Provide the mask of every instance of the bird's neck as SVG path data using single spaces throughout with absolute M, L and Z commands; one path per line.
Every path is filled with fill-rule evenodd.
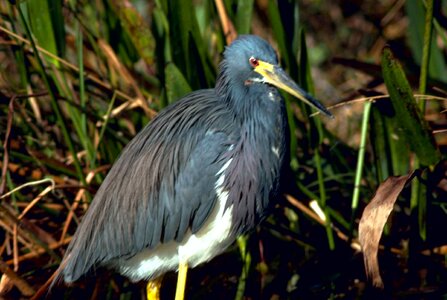
M 230 108 L 234 113 L 236 120 L 243 126 L 249 126 L 251 130 L 264 132 L 266 134 L 273 131 L 271 129 L 276 126 L 277 120 L 282 118 L 284 105 L 283 100 L 277 89 L 263 84 L 255 89 L 245 88 L 242 93 L 232 94 L 227 95 L 227 102 Z
M 229 196 L 227 206 L 234 206 L 233 233 L 237 234 L 242 233 L 252 228 L 263 218 L 270 199 L 276 194 L 279 184 L 280 171 L 284 162 L 286 143 L 285 139 L 286 131 L 284 103 L 277 90 L 270 88 L 268 90 L 250 95 L 246 95 L 242 98 L 228 102 L 237 117 L 236 122 L 240 124 L 240 129 L 238 135 L 238 140 L 233 149 L 232 162 L 229 166 L 228 177 Z M 245 220 L 242 224 L 240 220 Z

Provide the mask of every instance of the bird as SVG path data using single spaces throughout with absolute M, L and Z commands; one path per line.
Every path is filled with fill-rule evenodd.
M 164 109 L 127 144 L 106 176 L 72 238 L 57 273 L 56 279 L 70 284 L 100 267 L 114 269 L 132 281 L 152 280 L 169 271 L 179 271 L 176 298 L 183 300 L 187 270 L 210 260 L 221 253 L 234 242 L 237 237 L 255 228 L 266 216 L 270 202 L 279 196 L 281 174 L 288 164 L 288 127 L 285 104 L 280 89 L 311 105 L 326 116 L 333 116 L 323 105 L 297 85 L 280 66 L 275 50 L 267 41 L 255 35 L 241 35 L 225 48 L 214 88 L 194 91 Z

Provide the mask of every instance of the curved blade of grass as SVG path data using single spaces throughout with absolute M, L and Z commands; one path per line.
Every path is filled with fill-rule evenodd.
M 253 6 L 254 0 L 245 0 L 243 1 L 237 1 L 237 12 L 235 15 L 234 20 L 234 24 L 239 35 L 240 34 L 248 34 L 250 31 L 251 22 L 252 18 L 253 10 Z
M 78 57 L 79 77 L 79 95 L 80 105 L 81 111 L 79 128 L 82 132 L 82 135 L 87 139 L 82 141 L 84 145 L 85 150 L 87 151 L 87 155 L 90 163 L 90 168 L 95 168 L 94 161 L 94 152 L 88 151 L 91 149 L 88 145 L 89 135 L 88 137 L 87 127 L 86 104 L 85 82 L 84 69 L 83 56 L 84 58 L 83 47 L 83 36 L 80 23 L 78 21 L 76 24 L 76 45 Z
M 118 17 L 122 26 L 127 32 L 129 37 L 138 53 L 139 56 L 149 65 L 153 64 L 155 54 L 155 40 L 149 27 L 143 18 L 130 1 L 123 1 L 113 0 L 109 2 Z
M 78 177 L 82 184 L 86 184 L 82 169 L 69 133 L 66 126 L 61 110 L 57 101 L 56 96 L 50 84 L 48 76 L 45 71 L 44 65 L 40 57 L 35 43 L 31 35 L 31 32 L 24 15 L 21 6 L 18 6 L 18 9 L 20 17 L 26 32 L 29 35 L 31 44 L 40 68 L 40 72 L 47 88 L 51 99 L 51 105 L 54 111 L 57 120 L 57 124 L 60 126 L 63 137 L 67 145 L 69 150 L 73 157 L 73 161 Z
M 161 5 L 160 1 L 155 1 L 155 6 L 152 12 L 152 29 L 156 46 L 155 48 L 156 58 L 157 56 L 156 63 L 157 76 L 160 81 L 160 87 L 166 86 L 166 77 L 165 70 L 167 62 L 172 62 L 172 58 L 170 42 L 169 35 L 169 22 L 166 15 L 165 11 Z M 160 91 L 160 96 L 157 103 L 161 108 L 167 106 L 167 98 L 164 91 Z
M 407 174 L 409 170 L 409 149 L 406 147 L 402 147 L 402 143 L 405 143 L 403 135 L 399 128 L 397 120 L 394 116 L 395 113 L 392 107 L 392 104 L 386 101 L 378 101 L 373 104 L 372 107 L 370 134 L 370 143 L 372 147 L 374 155 L 374 160 L 377 170 L 377 178 L 380 183 L 390 176 L 393 176 Z
M 426 90 L 428 73 L 429 71 L 429 67 L 431 48 L 431 44 L 433 28 L 432 24 L 433 14 L 433 0 L 429 0 L 425 3 L 427 3 L 425 20 L 425 30 L 423 43 L 423 47 L 421 67 L 420 77 L 419 84 L 419 94 L 425 94 Z M 420 107 L 422 111 L 424 111 L 425 105 L 425 101 L 420 101 Z
M 445 75 L 447 72 L 447 65 L 443 54 L 441 48 L 437 47 L 435 38 L 431 35 L 430 37 L 426 36 L 424 31 L 426 27 L 425 9 L 424 8 L 423 1 L 405 1 L 405 10 L 409 20 L 409 27 L 407 32 L 409 36 L 408 41 L 411 50 L 413 54 L 413 57 L 418 64 L 422 66 L 424 48 L 427 42 L 423 39 L 430 38 L 431 53 L 428 61 L 429 65 L 428 74 L 432 78 L 446 82 Z
M 180 71 L 175 65 L 174 63 L 168 63 L 165 69 L 166 81 L 166 92 L 169 105 L 170 104 L 176 101 L 188 93 L 191 92 L 191 88 L 183 75 Z
M 426 94 L 427 79 L 430 68 L 429 69 L 433 25 L 432 18 L 433 20 L 433 0 L 428 0 L 426 3 L 425 24 L 424 29 L 423 43 L 421 67 L 419 82 L 419 94 Z M 427 199 L 426 195 L 427 187 L 419 180 L 414 180 L 412 183 L 412 190 L 410 204 L 412 214 L 417 210 L 419 230 L 419 234 L 424 241 L 426 238 L 426 221 Z M 425 112 L 425 101 L 420 101 L 419 107 L 422 112 Z M 419 160 L 415 160 L 415 168 L 419 168 Z M 427 178 L 427 174 L 423 174 L 425 181 Z
M 52 23 L 57 49 L 60 57 L 64 57 L 65 55 L 66 44 L 65 35 L 66 35 L 65 30 L 65 25 L 63 13 L 62 8 L 63 0 L 47 0 L 47 1 L 49 7 L 49 11 Z
M 389 47 L 385 47 L 382 54 L 382 69 L 384 80 L 388 90 L 392 104 L 396 113 L 396 115 L 405 138 L 412 151 L 414 151 L 422 165 L 428 166 L 433 165 L 440 160 L 440 154 L 437 148 L 432 134 L 418 107 L 409 84 L 404 73 L 401 65 L 395 58 Z
M 173 60 L 176 65 L 186 77 L 191 86 L 194 90 L 211 86 L 214 84 L 215 76 L 205 52 L 206 50 L 200 32 L 196 16 L 194 7 L 191 0 L 182 1 L 180 0 L 168 0 L 168 19 L 170 23 L 170 38 Z
M 95 168 L 93 156 L 94 156 L 94 149 L 92 141 L 88 134 L 87 129 L 87 124 L 85 121 L 85 126 L 84 128 L 83 118 L 86 118 L 86 111 L 67 103 L 64 103 L 67 111 L 80 141 L 87 155 L 88 166 L 93 169 Z M 68 99 L 72 99 L 75 97 L 75 93 L 73 85 L 69 77 L 65 76 L 57 69 L 53 68 L 53 82 L 60 95 Z M 82 98 L 80 101 L 81 108 L 82 106 Z
M 392 174 L 392 169 L 390 165 L 390 161 L 389 157 L 390 153 L 388 143 L 386 136 L 387 131 L 386 122 L 383 117 L 381 111 L 373 104 L 372 108 L 370 136 L 372 148 L 373 149 L 375 166 L 376 166 L 377 172 L 378 181 L 382 182 L 384 180 Z
M 269 0 L 268 5 L 268 12 L 269 18 L 275 38 L 277 42 L 281 56 L 281 60 L 285 63 L 285 67 L 292 70 L 292 72 L 296 72 L 295 70 L 296 62 L 292 67 L 291 62 L 294 61 L 291 57 L 289 49 L 287 46 L 287 40 L 286 33 L 284 29 L 280 12 L 278 6 L 277 1 L 273 0 Z M 290 74 L 293 78 L 295 74 L 291 73 Z
M 62 13 L 62 1 L 58 0 L 30 0 L 20 4 L 20 7 L 26 11 L 26 18 L 30 24 L 30 28 L 37 42 L 37 44 L 53 54 L 61 56 L 63 54 L 65 47 L 65 38 L 64 25 Z M 58 67 L 59 67 L 59 62 L 52 58 L 45 56 L 46 59 Z

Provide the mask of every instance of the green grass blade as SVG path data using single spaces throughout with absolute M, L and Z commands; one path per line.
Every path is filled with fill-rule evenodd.
M 93 143 L 88 133 L 86 121 L 84 123 L 84 119 L 86 120 L 86 109 L 82 109 L 82 99 L 77 99 L 76 103 L 79 103 L 79 108 L 77 105 L 76 107 L 70 103 L 65 103 L 65 107 L 71 120 L 74 127 L 79 140 L 83 148 L 86 152 L 87 156 L 88 167 L 93 169 L 95 168 L 94 161 L 95 161 L 94 157 L 95 153 Z M 54 83 L 60 95 L 74 102 L 75 97 L 73 85 L 69 77 L 63 75 L 63 73 L 56 69 L 55 69 L 53 73 Z M 82 79 L 82 76 L 79 77 Z
M 410 147 L 416 154 L 419 159 L 421 164 L 427 166 L 436 164 L 440 158 L 440 154 L 437 148 L 433 137 L 426 122 L 421 113 L 414 98 L 411 88 L 400 64 L 393 55 L 390 49 L 387 47 L 383 50 L 382 57 L 382 70 L 384 79 L 398 120 L 406 140 Z
M 108 107 L 100 132 L 97 145 L 95 148 L 95 153 L 94 151 L 93 159 L 96 159 L 99 146 L 101 143 L 103 139 L 104 135 L 105 132 L 110 119 L 110 116 L 115 103 L 116 97 L 116 93 L 113 93 L 111 100 L 108 106 Z M 94 161 L 92 165 L 94 165 Z
M 419 236 L 425 241 L 427 237 L 426 216 L 427 218 L 427 185 L 422 182 L 427 180 L 427 175 L 425 173 L 421 175 L 421 180 L 418 178 L 416 178 L 412 181 L 411 188 L 410 209 L 412 216 L 417 216 L 417 221 Z
M 61 1 L 57 0 L 30 0 L 20 4 L 20 7 L 26 11 L 26 18 L 29 23 L 31 31 L 37 42 L 37 44 L 53 54 L 61 56 L 65 48 L 65 36 L 62 12 Z M 59 66 L 59 62 L 49 57 L 45 56 L 46 59 L 54 64 L 54 65 Z
M 429 71 L 429 65 L 430 59 L 432 34 L 433 30 L 433 0 L 428 0 L 426 3 L 426 7 L 423 42 L 422 57 L 419 84 L 419 94 L 426 94 L 427 79 Z M 417 208 L 418 223 L 419 227 L 419 234 L 423 240 L 426 240 L 426 221 L 427 199 L 426 193 L 427 187 L 418 179 L 412 181 L 412 190 L 410 204 L 411 212 L 414 213 Z M 420 101 L 419 107 L 422 112 L 425 112 L 425 101 Z M 414 164 L 415 168 L 419 168 L 419 161 L 417 158 Z M 425 180 L 427 179 L 425 173 Z
M 215 75 L 207 58 L 205 53 L 206 49 L 203 42 L 196 17 L 195 10 L 191 0 L 182 1 L 180 0 L 168 0 L 168 19 L 170 23 L 170 40 L 172 52 L 172 57 L 175 64 L 183 74 L 185 74 L 188 81 L 193 89 L 205 88 L 214 85 Z
M 387 138 L 387 134 L 386 121 L 383 116 L 377 105 L 373 105 L 372 109 L 370 127 L 370 138 L 373 151 L 374 155 L 374 160 L 375 166 L 377 170 L 377 178 L 378 182 L 382 182 L 392 174 L 392 169 L 390 165 L 390 154 L 388 142 Z
M 238 34 L 246 34 L 250 33 L 250 28 L 252 19 L 254 3 L 254 0 L 246 0 L 242 1 L 237 1 L 237 11 L 235 15 L 234 22 Z
M 431 44 L 433 28 L 432 24 L 433 14 L 433 0 L 427 0 L 426 12 L 425 21 L 425 30 L 423 43 L 423 47 L 421 67 L 420 77 L 419 84 L 419 94 L 425 94 L 426 90 L 428 73 L 429 69 L 429 63 L 431 48 Z M 425 105 L 425 101 L 420 101 L 420 107 L 422 111 L 424 111 Z
M 286 34 L 283 25 L 279 9 L 276 0 L 269 0 L 268 5 L 268 13 L 273 32 L 279 48 L 279 52 L 281 53 L 281 59 L 285 66 L 291 68 L 291 60 L 288 49 L 287 44 Z
M 353 194 L 351 204 L 351 213 L 350 236 L 352 236 L 352 232 L 355 224 L 355 219 L 357 215 L 358 206 L 360 195 L 360 188 L 365 158 L 366 144 L 368 134 L 369 118 L 370 120 L 372 102 L 368 101 L 364 105 L 363 117 L 361 131 L 361 136 L 358 155 L 357 162 L 355 177 Z
M 53 27 L 54 35 L 59 56 L 64 57 L 65 55 L 66 45 L 65 34 L 66 36 L 65 30 L 65 26 L 64 17 L 62 9 L 63 4 L 63 0 L 47 0 L 48 5 L 50 11 L 49 11 Z
M 244 235 L 237 238 L 237 242 L 243 262 L 243 265 L 236 292 L 235 300 L 239 300 L 244 299 L 244 296 L 249 272 L 251 264 L 251 255 L 247 248 L 247 243 L 248 239 L 246 235 Z
M 190 86 L 189 86 L 187 81 L 183 75 L 180 71 L 175 65 L 174 63 L 168 63 L 165 69 L 166 79 L 166 92 L 169 105 L 170 104 L 176 101 L 188 93 L 192 91 Z
M 377 171 L 377 181 L 382 182 L 390 176 L 397 176 L 406 174 L 409 172 L 410 164 L 409 158 L 410 154 L 408 147 L 402 147 L 402 143 L 405 143 L 405 138 L 399 127 L 398 120 L 394 117 L 395 113 L 391 103 L 386 101 L 378 101 L 373 104 L 371 117 L 370 138 L 374 156 L 374 160 Z
M 109 2 L 119 19 L 121 24 L 128 34 L 140 58 L 141 58 L 149 65 L 153 64 L 155 55 L 155 40 L 149 27 L 143 18 L 132 4 L 128 1 L 111 0 Z
M 335 249 L 335 242 L 332 228 L 331 227 L 331 220 L 327 204 L 327 199 L 326 190 L 324 182 L 324 178 L 323 163 L 321 153 L 317 150 L 314 153 L 313 158 L 317 172 L 317 179 L 319 191 L 319 203 L 323 210 L 326 216 L 326 232 L 328 241 L 329 249 Z M 303 30 L 300 30 L 300 37 L 299 60 L 300 85 L 311 94 L 315 94 L 313 81 L 312 79 L 307 48 L 305 40 L 305 34 Z M 309 118 L 310 125 L 310 129 L 308 133 L 308 138 L 310 139 L 312 147 L 318 149 L 323 141 L 324 135 L 323 125 L 320 118 Z M 312 109 L 303 103 L 300 103 L 300 108 L 308 114 Z
M 57 122 L 61 129 L 62 134 L 71 154 L 73 157 L 73 161 L 78 177 L 82 184 L 86 184 L 82 169 L 79 161 L 77 157 L 77 152 L 76 152 L 69 133 L 65 124 L 65 121 L 62 114 L 55 94 L 51 87 L 49 79 L 47 74 L 46 74 L 43 62 L 40 58 L 36 45 L 31 35 L 31 31 L 27 23 L 25 16 L 22 11 L 22 7 L 19 5 L 18 9 L 21 20 L 24 26 L 26 32 L 30 37 L 31 44 L 40 68 L 39 70 L 41 74 L 42 78 L 45 83 L 51 99 L 51 105 L 56 116 Z
M 405 1 L 405 9 L 409 20 L 408 37 L 408 42 L 414 58 L 419 65 L 422 65 L 424 47 L 425 31 L 426 25 L 425 10 L 422 1 Z M 431 47 L 429 63 L 428 75 L 432 78 L 446 82 L 447 65 L 441 48 L 437 47 L 435 39 L 433 35 L 430 39 Z
M 79 77 L 79 94 L 81 113 L 81 117 L 80 124 L 84 135 L 87 136 L 87 126 L 86 105 L 85 82 L 84 74 L 83 51 L 83 36 L 81 27 L 79 22 L 77 22 L 76 29 L 76 45 L 78 57 Z M 92 161 L 92 158 L 90 154 L 90 161 Z M 93 164 L 91 167 L 94 168 Z

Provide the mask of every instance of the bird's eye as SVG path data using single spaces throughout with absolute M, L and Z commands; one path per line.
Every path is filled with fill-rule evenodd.
M 259 61 L 255 58 L 254 57 L 250 57 L 249 62 L 252 67 L 257 67 L 259 65 Z

